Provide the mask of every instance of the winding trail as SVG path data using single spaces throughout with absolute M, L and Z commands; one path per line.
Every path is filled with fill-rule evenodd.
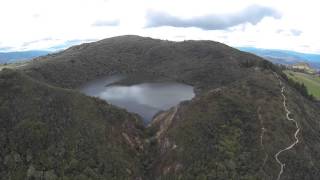
M 257 111 L 258 115 L 258 119 L 260 120 L 261 129 L 260 140 L 260 145 L 265 154 L 265 159 L 264 157 L 263 163 L 261 167 L 261 171 L 265 165 L 265 162 L 266 164 L 268 158 L 268 154 L 265 149 L 264 143 L 263 142 L 263 138 L 266 131 L 267 131 L 264 125 L 264 122 L 261 115 L 260 110 L 261 112 L 261 107 L 259 106 Z
M 280 171 L 277 177 L 277 180 L 280 180 L 282 174 L 284 170 L 285 164 L 279 160 L 279 155 L 282 153 L 291 149 L 297 144 L 299 143 L 298 134 L 300 130 L 300 128 L 296 120 L 290 117 L 291 112 L 288 109 L 286 102 L 287 101 L 286 97 L 284 93 L 285 91 L 285 87 L 282 83 L 278 75 L 278 74 L 275 73 L 275 74 L 279 81 L 279 83 L 281 87 L 281 94 L 283 98 L 283 106 L 286 112 L 286 119 L 295 123 L 296 129 L 295 133 L 294 134 L 295 141 L 292 144 L 285 148 L 278 151 L 274 156 L 277 162 L 280 166 Z

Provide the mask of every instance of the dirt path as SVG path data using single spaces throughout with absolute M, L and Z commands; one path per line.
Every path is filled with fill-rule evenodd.
M 261 171 L 263 171 L 263 166 L 264 168 L 266 161 L 267 163 L 268 155 L 266 151 L 265 148 L 263 141 L 263 138 L 266 131 L 267 131 L 264 125 L 264 122 L 262 116 L 260 112 L 261 111 L 261 107 L 259 106 L 257 111 L 258 115 L 258 119 L 260 120 L 261 129 L 260 140 L 260 145 L 265 154 L 265 159 L 264 157 L 263 163 L 261 167 Z
M 294 134 L 295 141 L 291 144 L 285 148 L 278 151 L 274 156 L 277 162 L 280 166 L 280 170 L 278 176 L 277 175 L 277 180 L 281 180 L 280 179 L 285 167 L 285 163 L 284 163 L 281 161 L 279 159 L 280 154 L 291 149 L 297 144 L 299 143 L 298 134 L 300 130 L 300 128 L 296 120 L 290 117 L 291 112 L 289 110 L 286 103 L 287 98 L 286 97 L 284 93 L 285 91 L 285 87 L 282 83 L 278 75 L 276 74 L 275 74 L 279 81 L 281 88 L 281 94 L 283 98 L 283 106 L 286 112 L 286 119 L 295 123 L 296 129 L 295 133 Z

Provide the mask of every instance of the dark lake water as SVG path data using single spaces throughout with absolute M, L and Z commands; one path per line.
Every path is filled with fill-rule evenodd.
M 149 122 L 156 113 L 163 110 L 166 110 L 176 105 L 180 102 L 185 100 L 189 100 L 193 98 L 195 94 L 194 93 L 193 87 L 185 84 L 173 82 L 149 83 L 145 83 L 137 84 L 129 86 L 119 85 L 113 85 L 113 83 L 118 81 L 124 78 L 123 76 L 113 76 L 99 79 L 88 83 L 83 86 L 80 90 L 87 95 L 101 98 L 112 104 L 125 109 L 130 112 L 133 112 L 138 114 L 143 118 L 145 122 Z

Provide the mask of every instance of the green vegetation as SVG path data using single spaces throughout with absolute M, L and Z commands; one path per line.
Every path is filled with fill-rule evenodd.
M 15 179 L 72 179 L 76 180 L 81 179 L 127 179 L 130 177 L 138 177 L 142 175 L 142 170 L 139 164 L 142 152 L 139 148 L 143 131 L 142 126 L 142 122 L 138 121 L 136 117 L 123 110 L 118 109 L 98 99 L 87 97 L 75 91 L 53 87 L 37 82 L 22 74 L 9 69 L 4 69 L 0 74 L 0 162 L 0 180 Z
M 279 82 L 274 72 L 280 75 L 282 82 L 286 84 L 287 105 L 301 128 L 299 135 L 300 142 L 297 146 L 280 157 L 286 164 L 281 180 L 319 179 L 320 175 L 320 138 L 319 124 L 320 114 L 318 105 L 309 100 L 304 86 L 287 79 L 278 67 L 263 59 L 248 53 L 244 53 L 219 43 L 210 41 L 197 41 L 171 42 L 133 36 L 122 36 L 73 47 L 65 51 L 39 58 L 16 70 L 4 69 L 0 72 L 0 180 L 41 179 L 65 179 L 69 180 L 96 179 L 144 180 L 148 179 L 165 180 L 169 179 L 192 180 L 246 180 L 275 179 L 280 169 L 273 156 L 277 152 L 292 142 L 295 126 L 292 122 L 286 120 Z M 193 100 L 181 103 L 176 111 L 170 111 L 159 113 L 154 124 L 145 127 L 136 115 L 126 112 L 96 98 L 87 97 L 76 90 L 82 83 L 99 77 L 116 73 L 133 75 L 125 83 L 132 83 L 159 80 L 173 80 L 193 85 L 197 94 Z M 263 136 L 262 147 L 261 142 L 262 127 L 266 130 Z
M 296 72 L 287 70 L 285 72 L 288 77 L 293 80 L 300 83 L 304 84 L 307 89 L 309 93 L 309 94 L 313 95 L 316 99 L 320 100 L 320 77 L 315 75 L 308 74 L 300 72 Z
M 276 152 L 291 140 L 295 129 L 293 124 L 286 123 L 278 81 L 271 73 L 269 76 L 255 76 L 220 89 L 201 95 L 195 100 L 191 102 L 183 104 L 170 127 L 163 135 L 160 139 L 168 150 L 162 153 L 159 157 L 162 161 L 156 163 L 154 169 L 155 173 L 160 172 L 161 179 L 184 179 L 188 180 L 197 179 L 241 179 L 245 180 L 252 179 L 272 179 L 276 178 L 279 168 L 273 157 Z M 298 149 L 294 149 L 289 153 L 282 157 L 286 163 L 286 172 L 282 179 L 304 179 L 307 173 L 310 179 L 318 176 L 319 174 L 315 167 L 308 166 L 308 157 L 302 156 L 304 150 Z M 294 114 L 295 118 L 301 123 L 304 129 L 309 128 L 307 124 L 317 122 L 315 116 L 309 115 L 317 112 L 317 108 L 310 108 L 310 114 Z M 303 144 L 319 155 L 320 152 L 315 145 L 307 143 Z M 311 138 L 314 132 L 302 132 L 305 140 Z M 266 130 L 262 142 L 265 148 L 263 148 L 260 141 L 262 125 Z M 303 111 L 304 108 L 299 106 L 292 112 Z M 291 92 L 287 92 L 289 97 L 298 95 Z M 264 162 L 267 153 L 269 158 Z M 309 117 L 311 122 L 306 122 Z M 320 166 L 318 162 L 316 167 Z
M 206 90 L 230 83 L 251 75 L 252 67 L 257 65 L 269 67 L 268 61 L 248 53 L 243 53 L 226 45 L 211 41 L 193 41 L 175 42 L 158 40 L 136 36 L 120 36 L 99 41 L 93 43 L 76 46 L 62 52 L 33 60 L 22 70 L 32 77 L 40 81 L 56 86 L 67 88 L 77 88 L 87 81 L 112 74 L 126 74 L 130 77 L 134 76 L 141 81 L 146 81 L 158 79 L 172 80 L 185 83 L 194 86 L 198 89 Z M 244 64 L 250 65 L 251 67 L 243 68 Z M 129 81 L 135 82 L 134 78 Z M 130 82 L 125 83 L 130 84 Z

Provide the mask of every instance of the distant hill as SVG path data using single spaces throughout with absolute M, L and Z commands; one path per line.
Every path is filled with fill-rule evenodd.
M 289 65 L 295 64 L 301 62 L 306 62 L 310 64 L 313 68 L 320 69 L 320 55 L 318 54 L 311 54 L 301 53 L 293 51 L 284 50 L 270 49 L 264 49 L 249 47 L 240 47 L 237 49 L 244 51 L 252 53 L 267 59 L 273 62 L 274 63 L 280 64 Z
M 310 74 L 315 73 L 317 72 L 307 63 L 305 62 L 299 62 L 301 63 L 297 63 L 290 66 L 292 69 L 297 70 L 303 71 L 307 73 L 312 73 Z
M 18 51 L 16 52 L 0 52 L 0 64 L 7 63 L 12 63 L 26 60 L 41 56 L 46 55 L 51 52 L 47 51 Z

